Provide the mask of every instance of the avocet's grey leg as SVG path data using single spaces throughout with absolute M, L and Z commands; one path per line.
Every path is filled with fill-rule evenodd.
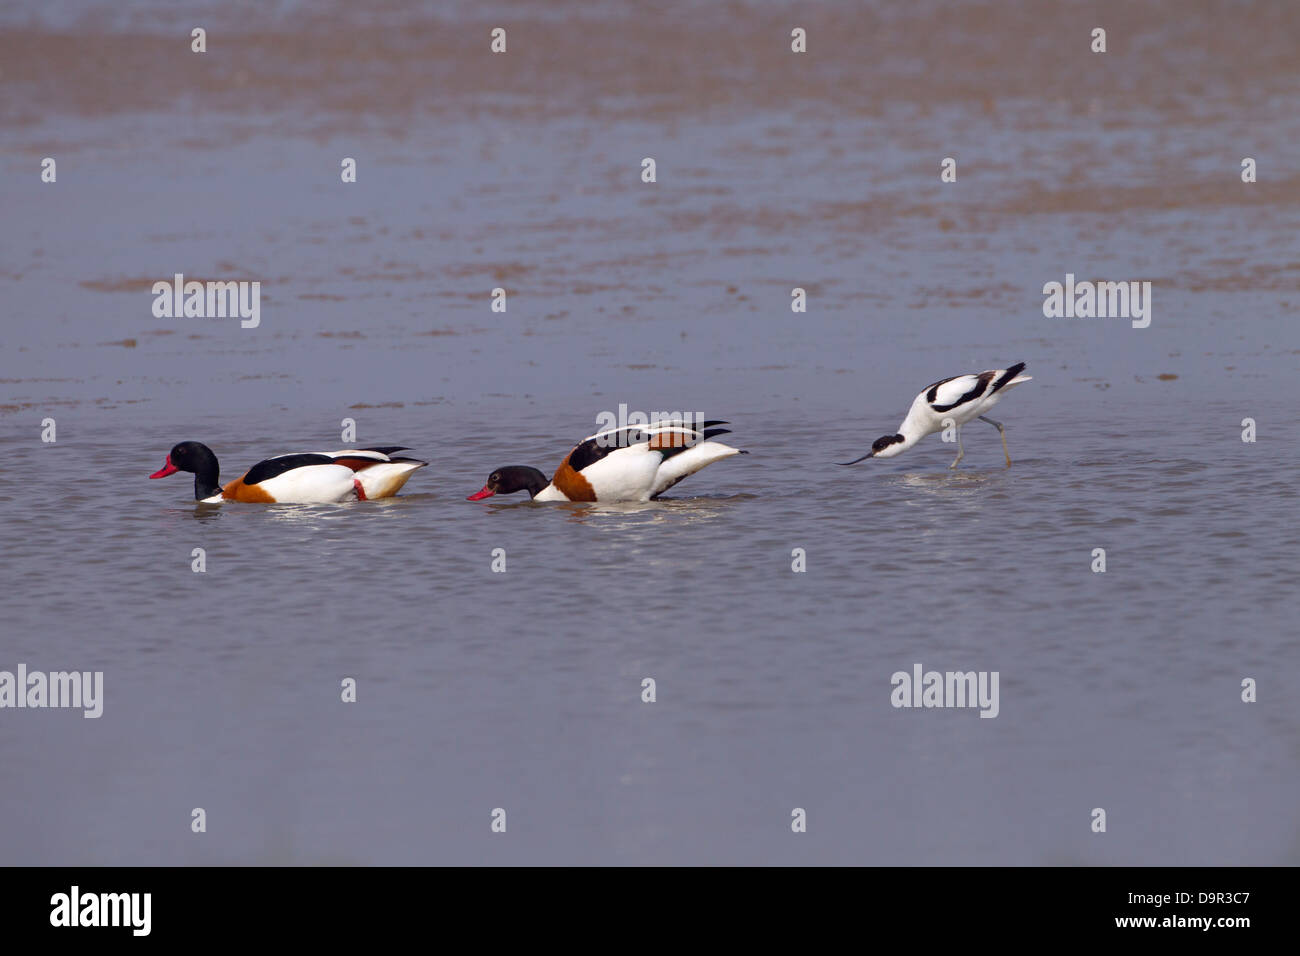
M 993 420 L 984 416 L 977 416 L 982 420 L 996 427 L 1000 433 L 1004 449 L 1004 454 L 1006 457 L 1006 465 L 1009 467 L 1012 463 L 1010 458 L 1005 435 L 1005 429 L 1003 424 Z
M 964 452 L 961 441 L 961 431 L 960 426 L 957 429 L 958 455 L 950 466 L 950 469 L 955 469 L 964 456 Z

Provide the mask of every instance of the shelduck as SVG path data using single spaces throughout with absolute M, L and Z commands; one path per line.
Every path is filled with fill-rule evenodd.
M 717 427 L 728 422 L 708 420 L 697 428 L 679 419 L 646 426 L 629 426 L 600 432 L 583 440 L 563 460 L 549 482 L 542 471 L 529 466 L 506 466 L 493 471 L 482 489 L 466 500 L 481 500 L 495 495 L 527 491 L 534 501 L 646 502 L 659 496 L 682 479 L 723 458 L 748 453 L 712 439 L 731 430 Z
M 961 426 L 976 418 L 996 427 L 1001 435 L 1007 467 L 1011 465 L 1003 424 L 986 417 L 982 414 L 998 403 L 1006 391 L 1033 378 L 1019 374 L 1027 367 L 1022 361 L 1006 369 L 996 369 L 956 376 L 933 383 L 917 396 L 897 433 L 877 439 L 868 453 L 852 461 L 838 464 L 852 465 L 868 458 L 891 458 L 914 446 L 922 438 L 952 425 L 956 426 L 958 455 L 949 467 L 955 469 L 964 456 L 961 441 Z
M 155 480 L 180 471 L 194 473 L 195 500 L 206 503 L 217 503 L 226 500 L 272 503 L 324 503 L 392 497 L 400 490 L 414 471 L 428 463 L 405 457 L 394 457 L 394 453 L 406 450 L 404 446 L 387 446 L 322 453 L 289 454 L 259 461 L 241 477 L 222 486 L 218 484 L 219 468 L 217 457 L 206 445 L 191 440 L 175 445 L 168 454 L 164 467 L 148 477 Z

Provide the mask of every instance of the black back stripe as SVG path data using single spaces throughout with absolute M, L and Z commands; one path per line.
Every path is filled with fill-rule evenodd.
M 575 471 L 579 472 L 617 450 L 651 440 L 652 436 L 638 426 L 629 426 L 624 428 L 607 432 L 598 437 L 588 438 L 576 446 L 568 457 L 569 464 Z
M 622 433 L 605 435 L 602 439 L 590 438 L 578 444 L 570 453 L 568 457 L 568 463 L 573 470 L 579 472 L 603 458 L 620 447 L 624 447 Z
M 649 441 L 655 437 L 640 426 L 630 426 L 608 432 L 599 437 L 589 438 L 577 445 L 568 457 L 569 465 L 579 473 L 616 450 Z M 657 450 L 667 459 L 717 435 L 730 433 L 730 429 L 707 427 L 696 437 L 680 434 L 681 443 Z M 721 421 L 711 421 L 703 423 L 707 426 L 727 424 Z M 663 422 L 647 427 L 654 428 L 664 427 Z
M 327 455 L 317 454 L 294 454 L 261 461 L 254 465 L 243 477 L 243 484 L 254 485 L 274 478 L 286 472 L 297 468 L 315 465 L 335 464 L 335 460 Z
M 937 397 L 937 392 L 939 387 L 961 376 L 954 376 L 934 383 L 927 388 L 927 402 L 933 404 Z
M 933 405 L 935 395 L 937 391 L 937 386 L 932 388 L 927 398 L 935 412 L 946 412 L 976 400 L 984 394 L 990 383 L 994 374 L 991 370 L 979 374 L 973 387 L 954 402 L 946 405 Z

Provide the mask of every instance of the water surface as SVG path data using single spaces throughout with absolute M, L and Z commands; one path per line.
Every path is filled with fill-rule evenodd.
M 103 670 L 105 712 L 0 711 L 0 859 L 13 864 L 345 863 L 1294 864 L 1300 859 L 1296 497 L 1297 223 L 1295 6 L 1281 3 L 1190 9 L 1184 4 L 883 4 L 806 14 L 810 54 L 787 54 L 791 13 L 779 4 L 670 4 L 651 22 L 633 5 L 448 5 L 428 17 L 391 5 L 279 4 L 262 11 L 75 1 L 3 14 L 0 439 L 4 450 L 1 668 Z M 649 506 L 532 505 L 519 499 L 466 502 L 494 466 L 529 463 L 548 470 L 618 404 L 728 419 L 746 456 L 715 464 Z M 269 454 L 338 447 L 345 417 L 363 444 L 404 444 L 430 462 L 394 501 L 328 506 L 195 506 L 188 476 L 146 481 L 175 441 L 204 440 L 230 477 Z M 998 407 L 1015 464 L 1007 470 L 994 429 L 968 425 L 962 468 L 937 435 L 897 460 L 836 467 L 897 426 L 917 390 L 940 377 L 1018 361 L 1035 377 Z M 150 285 L 174 275 L 262 281 L 262 324 L 152 317 Z M 1043 318 L 1041 288 L 1066 276 L 1153 282 L 1153 321 Z M 890 675 L 924 668 L 1000 672 L 1000 713 L 892 708 Z M 1098 17 L 1110 27 L 1104 69 L 1085 42 Z M 204 59 L 176 39 L 201 20 L 211 36 Z M 507 58 L 483 54 L 498 22 L 511 29 Z M 358 158 L 358 183 L 339 183 L 341 157 Z M 1259 160 L 1260 182 L 1240 183 L 1242 156 Z M 942 157 L 958 158 L 958 183 L 938 182 Z M 39 182 L 42 157 L 58 158 L 58 184 Z M 658 183 L 639 182 L 642 157 L 657 158 Z M 1108 810 L 1107 834 L 1089 832 L 1092 808 Z M 808 313 L 789 311 L 794 286 L 809 291 Z M 191 808 L 207 810 L 208 833 L 190 833 Z M 1244 677 L 1259 680 L 1259 703 L 1241 703 Z M 808 810 L 808 833 L 790 833 L 793 807 Z M 492 288 L 508 290 L 508 312 L 489 311 Z M 358 680 L 357 703 L 340 702 L 342 678 Z M 488 828 L 495 807 L 509 814 L 505 836 Z

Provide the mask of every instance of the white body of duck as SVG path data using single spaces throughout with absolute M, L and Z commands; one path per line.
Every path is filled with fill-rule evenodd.
M 163 468 L 149 477 L 160 478 L 181 471 L 195 473 L 195 500 L 211 504 L 229 500 L 269 503 L 328 503 L 391 497 L 399 491 L 413 472 L 428 463 L 409 458 L 395 457 L 393 453 L 406 449 L 396 446 L 367 449 L 345 449 L 334 452 L 281 455 L 258 462 L 239 478 L 222 485 L 218 484 L 219 466 L 215 455 L 201 442 L 182 442 L 171 449 Z
M 684 478 L 721 459 L 745 452 L 712 439 L 730 429 L 712 427 L 727 423 L 713 420 L 697 426 L 674 420 L 646 426 L 632 426 L 601 432 L 584 439 L 565 457 L 549 482 L 539 470 L 525 466 L 510 466 L 495 470 L 482 490 L 469 498 L 476 501 L 496 494 L 527 490 L 535 501 L 642 502 L 653 500 Z

